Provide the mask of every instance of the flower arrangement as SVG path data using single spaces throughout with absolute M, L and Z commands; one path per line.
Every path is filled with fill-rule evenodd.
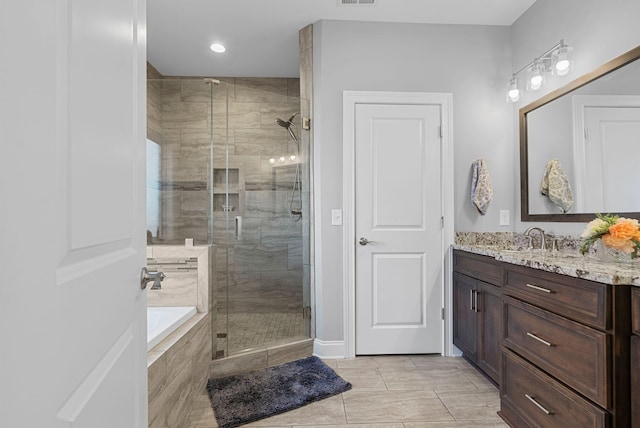
M 628 254 L 634 259 L 640 255 L 640 222 L 635 219 L 631 219 L 620 217 L 616 215 L 608 215 L 596 214 L 596 219 L 589 222 L 581 235 L 583 240 L 580 251 L 584 255 L 599 238 L 606 247 L 615 249 Z

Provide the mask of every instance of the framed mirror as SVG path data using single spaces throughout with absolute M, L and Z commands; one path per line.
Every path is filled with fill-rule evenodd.
M 608 213 L 640 219 L 640 50 L 639 46 L 524 107 L 519 110 L 521 202 L 521 221 L 587 222 L 593 219 L 596 213 Z M 542 187 L 547 187 L 546 195 L 541 192 Z

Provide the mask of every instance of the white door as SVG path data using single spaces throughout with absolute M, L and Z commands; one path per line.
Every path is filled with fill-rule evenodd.
M 147 428 L 146 379 L 146 297 L 139 285 L 140 268 L 145 265 L 145 65 L 145 0 L 0 0 L 0 260 L 2 275 L 0 299 L 0 426 L 15 428 L 129 428 Z
M 442 264 L 441 151 L 440 146 L 441 106 L 432 105 L 357 104 L 355 115 L 355 238 L 369 240 L 356 243 L 355 270 L 356 280 L 355 303 L 356 307 L 355 350 L 357 355 L 379 354 L 440 353 L 442 349 Z
M 640 107 L 589 107 L 584 108 L 585 131 L 582 135 L 582 140 L 584 157 L 583 162 L 578 164 L 576 169 L 583 179 L 577 182 L 578 192 L 577 202 L 580 212 L 603 212 L 605 207 L 613 208 L 616 212 L 634 212 L 640 209 L 637 184 L 640 180 L 640 169 L 637 165 L 637 157 L 627 155 L 637 153 L 640 142 Z

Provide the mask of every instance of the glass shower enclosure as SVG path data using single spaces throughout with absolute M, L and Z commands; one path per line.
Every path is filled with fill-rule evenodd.
M 309 154 L 301 140 L 299 85 L 298 79 L 232 78 L 219 79 L 182 77 L 148 80 L 148 226 L 147 237 L 149 245 L 185 245 L 185 240 L 193 240 L 194 245 L 214 245 L 216 249 L 214 296 L 214 358 L 222 358 L 245 350 L 260 348 L 300 337 L 309 337 L 309 320 L 302 315 L 309 306 L 309 195 L 308 190 Z

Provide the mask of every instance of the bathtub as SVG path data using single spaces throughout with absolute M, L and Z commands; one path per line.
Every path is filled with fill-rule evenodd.
M 150 350 L 190 318 L 197 312 L 195 307 L 147 307 L 147 350 Z

